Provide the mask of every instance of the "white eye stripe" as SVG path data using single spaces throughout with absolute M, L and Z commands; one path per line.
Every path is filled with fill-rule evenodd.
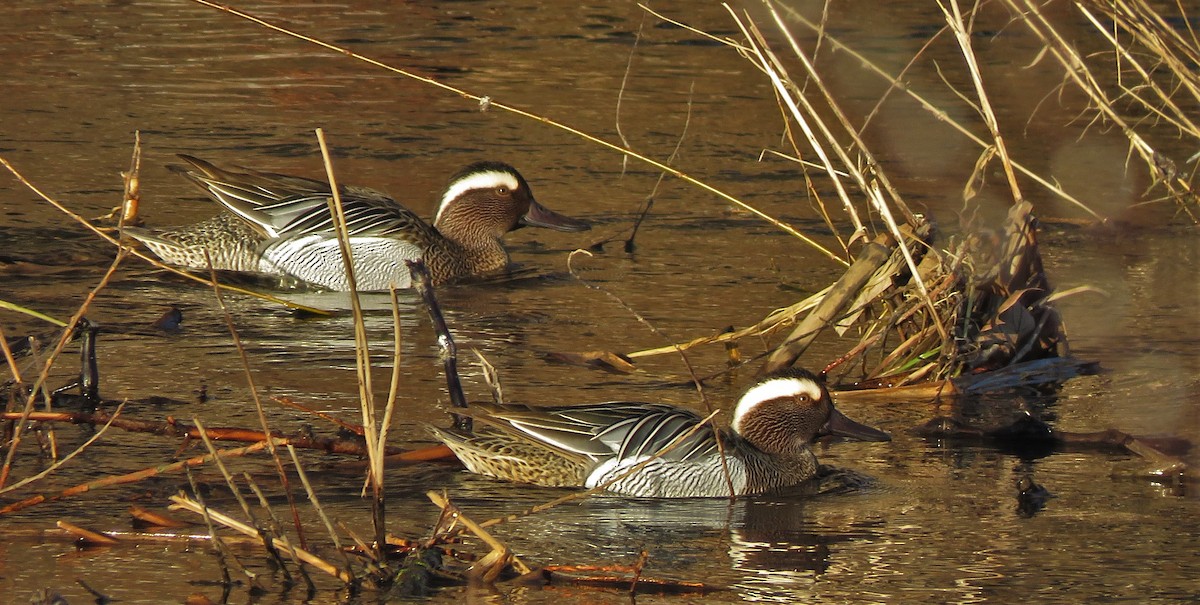
M 479 189 L 494 189 L 501 186 L 505 187 L 510 191 L 515 191 L 520 186 L 516 177 L 510 173 L 492 170 L 471 174 L 452 183 L 444 193 L 435 216 L 435 223 L 439 221 L 446 208 L 456 199 L 469 191 Z
M 822 397 L 820 385 L 810 379 L 790 377 L 772 379 L 761 383 L 751 388 L 740 398 L 733 415 L 732 427 L 740 433 L 740 424 L 745 415 L 760 403 L 774 399 L 788 397 L 793 397 L 804 394 L 814 401 Z

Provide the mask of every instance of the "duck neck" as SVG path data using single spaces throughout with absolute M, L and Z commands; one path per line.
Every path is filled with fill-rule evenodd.
M 818 466 L 818 461 L 809 447 L 803 444 L 788 447 L 776 452 L 769 453 L 760 449 L 736 434 L 729 432 L 724 436 L 727 440 L 725 447 L 727 452 L 731 452 L 742 461 L 747 470 L 748 490 L 761 491 L 794 485 L 815 476 Z
M 443 233 L 441 237 L 430 243 L 424 254 L 424 260 L 436 285 L 456 278 L 491 273 L 506 268 L 510 262 L 507 252 L 498 238 L 483 236 L 454 237 Z

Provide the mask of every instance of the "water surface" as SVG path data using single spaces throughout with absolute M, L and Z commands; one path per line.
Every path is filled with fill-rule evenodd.
M 159 227 L 207 218 L 215 207 L 166 167 L 177 153 L 313 177 L 323 174 L 312 129 L 327 130 L 341 181 L 376 187 L 428 217 L 445 178 L 470 160 L 507 160 L 523 172 L 542 204 L 595 224 L 585 235 L 525 229 L 508 238 L 514 260 L 537 275 L 508 283 L 449 288 L 439 294 L 462 350 L 478 349 L 500 370 L 509 400 L 546 404 L 632 398 L 701 406 L 678 357 L 645 359 L 635 375 L 621 376 L 545 362 L 546 351 L 639 350 L 746 325 L 827 285 L 841 269 L 795 239 L 699 190 L 668 178 L 630 255 L 620 241 L 658 177 L 652 170 L 543 125 L 493 110 L 188 2 L 142 0 L 57 6 L 17 0 L 6 11 L 8 35 L 0 39 L 7 96 L 0 106 L 0 153 L 48 193 L 86 217 L 115 206 L 136 130 L 142 132 L 144 220 Z M 859 476 L 853 488 L 718 501 L 660 502 L 596 497 L 500 527 L 496 533 L 532 564 L 629 564 L 648 551 L 647 575 L 712 583 L 727 589 L 704 598 L 716 602 L 1174 602 L 1200 597 L 1196 494 L 1138 476 L 1145 465 L 1122 453 L 1064 452 L 1034 459 L 984 445 L 926 441 L 909 429 L 955 409 L 927 402 L 842 406 L 847 414 L 893 433 L 893 443 L 819 445 L 821 461 Z M 730 49 L 645 15 L 635 4 L 511 2 L 253 2 L 242 8 L 363 54 L 561 121 L 615 142 L 618 92 L 630 64 L 619 116 L 621 133 L 647 155 L 666 159 L 687 127 L 676 166 L 834 246 L 793 165 L 759 151 L 783 148 L 779 112 L 767 81 Z M 1104 429 L 1199 439 L 1196 271 L 1200 247 L 1191 228 L 1175 226 L 1169 204 L 1133 206 L 1149 185 L 1142 168 L 1127 164 L 1124 141 L 1068 123 L 1080 108 L 1071 94 L 1053 96 L 1062 73 L 1038 56 L 1036 39 L 992 13 L 976 42 L 1014 155 L 1125 226 L 1094 228 L 1078 210 L 1028 183 L 1026 191 L 1044 224 L 1040 242 L 1052 283 L 1062 289 L 1089 284 L 1099 291 L 1061 301 L 1074 355 L 1101 363 L 1104 374 L 1070 381 L 1050 397 L 1002 396 L 966 403 L 959 415 L 993 421 L 1031 410 L 1067 431 Z M 131 406 L 125 413 L 141 419 L 197 418 L 213 426 L 258 426 L 241 363 L 210 291 L 130 261 L 87 314 L 106 328 L 100 345 L 104 396 L 115 399 L 158 395 L 183 402 Z M 185 479 L 172 476 L 39 507 L 0 519 L 11 539 L 0 544 L 0 602 L 20 602 L 39 587 L 56 587 L 74 603 L 89 602 L 76 578 L 125 603 L 181 602 L 192 591 L 219 598 L 217 559 L 205 548 L 172 540 L 81 552 L 49 528 L 60 518 L 106 530 L 126 530 L 129 504 L 160 508 Z M 107 268 L 113 251 L 9 178 L 0 178 L 0 297 L 61 317 L 70 316 Z M 352 421 L 357 415 L 352 323 L 346 318 L 308 320 L 257 299 L 227 297 L 262 394 L 286 396 Z M 997 173 L 968 208 L 960 195 L 980 151 L 898 94 L 876 116 L 866 138 L 910 204 L 953 233 L 961 216 L 1002 217 L 1009 201 Z M 464 510 L 481 520 L 558 498 L 562 491 L 500 484 L 441 465 L 389 470 L 390 531 L 419 538 L 437 518 L 423 491 L 444 487 Z M 893 72 L 903 66 L 943 22 L 935 7 L 851 2 L 833 5 L 828 30 Z M 431 327 L 415 296 L 400 297 L 404 336 L 398 445 L 422 446 L 427 422 L 444 422 L 444 386 Z M 116 433 L 35 489 L 48 491 L 169 461 L 178 442 Z M 365 529 L 369 504 L 357 496 L 361 475 L 345 461 L 313 457 L 319 492 L 338 518 Z M 956 49 L 934 47 L 906 80 L 956 117 L 984 131 L 932 66 L 967 90 Z M 824 49 L 820 61 L 850 116 L 865 116 L 886 88 L 848 55 Z M 624 593 L 579 589 L 502 589 L 501 593 L 448 589 L 433 601 L 626 602 Z M 392 323 L 385 296 L 369 295 L 367 326 L 377 346 L 376 385 L 387 385 Z M 719 36 L 736 35 L 727 13 L 717 5 L 665 11 Z M 655 335 L 618 303 L 567 273 L 567 252 L 615 236 L 595 257 L 574 260 L 578 276 L 616 295 L 658 329 Z M 1018 513 L 1015 483 L 1028 475 L 1056 495 L 1036 516 Z M 707 397 L 727 406 L 751 378 L 753 368 L 708 384 Z M 269 405 L 272 426 L 333 431 L 301 412 Z M 159 334 L 148 325 L 172 304 L 185 313 L 181 334 Z M 46 328 L 23 316 L 0 311 L 5 334 L 46 333 Z M 304 599 L 297 590 L 252 597 L 235 587 L 229 602 L 290 603 Z M 480 372 L 467 353 L 461 363 L 469 396 L 488 397 Z M 830 340 L 808 352 L 802 364 L 821 367 L 847 348 Z M 703 350 L 691 358 L 703 374 L 722 368 L 724 350 Z M 304 294 L 309 304 L 345 308 L 343 294 Z M 60 426 L 60 448 L 73 449 L 90 434 Z M 51 379 L 63 384 L 75 369 L 72 348 Z M 342 602 L 345 596 L 327 584 L 311 602 Z M 16 469 L 22 477 L 39 465 L 30 447 Z M 1089 45 L 1084 25 L 1064 10 L 1060 17 Z M 242 557 L 278 585 L 253 550 Z M 760 354 L 765 343 L 746 340 L 743 353 Z M 821 7 L 797 4 L 812 17 Z

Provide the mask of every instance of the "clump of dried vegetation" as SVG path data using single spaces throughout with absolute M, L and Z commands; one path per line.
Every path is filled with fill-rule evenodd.
M 488 109 L 514 112 L 569 131 L 694 184 L 768 219 L 847 268 L 831 286 L 746 328 L 624 356 L 626 362 L 754 337 L 783 338 L 762 356 L 762 372 L 793 366 L 820 335 L 833 331 L 846 343 L 845 353 L 824 366 L 845 397 L 936 397 L 1064 380 L 1091 367 L 1070 357 L 1063 320 L 1052 304 L 1056 296 L 1040 260 L 1034 207 L 1026 200 L 1019 175 L 1064 197 L 1098 220 L 1104 219 L 1010 157 L 971 46 L 972 13 L 963 14 L 957 2 L 944 2 L 945 34 L 955 39 L 972 79 L 970 93 L 987 136 L 976 136 L 967 125 L 953 124 L 981 147 L 977 170 L 1001 169 L 1013 200 L 1005 224 L 1000 229 L 970 231 L 943 244 L 932 220 L 910 210 L 822 80 L 820 71 L 794 29 L 811 28 L 820 44 L 853 53 L 814 24 L 767 1 L 765 24 L 729 9 L 742 37 L 722 40 L 773 83 L 796 164 L 809 181 L 831 181 L 846 223 L 825 217 L 840 249 L 829 251 L 788 226 L 666 164 L 547 119 L 401 70 L 225 7 L 219 9 L 484 104 Z M 386 532 L 384 468 L 386 460 L 418 461 L 448 456 L 443 447 L 408 453 L 386 445 L 400 382 L 395 374 L 382 404 L 371 381 L 367 338 L 357 303 L 355 308 L 361 414 L 353 439 L 278 434 L 269 427 L 262 401 L 255 400 L 262 426 L 252 429 L 129 420 L 99 397 L 94 333 L 84 318 L 91 301 L 129 254 L 159 264 L 97 229 L 120 249 L 111 268 L 68 322 L 32 379 L 22 369 L 24 339 L 0 337 L 9 372 L 4 430 L 6 453 L 0 472 L 0 498 L 25 490 L 116 428 L 202 442 L 208 453 L 122 477 L 106 477 L 56 493 L 41 493 L 4 503 L 1 515 L 106 487 L 211 464 L 220 470 L 245 519 L 206 506 L 200 489 L 170 498 L 177 508 L 201 517 L 222 560 L 227 590 L 237 572 L 252 586 L 260 581 L 234 554 L 225 527 L 258 544 L 282 570 L 292 570 L 313 591 L 312 568 L 356 590 L 373 589 L 385 594 L 421 594 L 439 583 L 496 582 L 505 577 L 541 584 L 569 570 L 571 581 L 658 591 L 705 591 L 710 585 L 642 577 L 645 560 L 602 570 L 532 568 L 487 530 L 509 519 L 476 522 L 441 492 L 427 494 L 442 516 L 425 537 L 399 538 Z M 1014 21 L 1033 30 L 1044 41 L 1046 54 L 1062 64 L 1068 85 L 1087 94 L 1086 123 L 1118 128 L 1154 176 L 1154 186 L 1190 220 L 1198 223 L 1195 178 L 1194 157 L 1181 162 L 1157 150 L 1142 126 L 1167 124 L 1181 135 L 1200 141 L 1200 131 L 1189 117 L 1200 104 L 1200 45 L 1193 31 L 1171 26 L 1146 2 L 1078 2 L 1074 6 L 1112 47 L 1104 56 L 1081 57 L 1031 0 L 1003 0 Z M 297 447 L 364 456 L 369 460 L 364 490 L 372 503 L 372 527 L 365 537 L 327 517 L 296 455 Z M 291 531 L 275 517 L 262 488 L 248 475 L 237 477 L 224 466 L 227 460 L 260 452 L 269 455 L 292 513 Z M 1154 460 L 1161 472 L 1182 474 L 1184 463 L 1124 434 L 1080 435 L 1045 433 L 1044 439 L 1129 448 Z M 50 392 L 44 384 L 57 357 L 74 338 L 83 337 L 80 395 Z M 39 441 L 57 461 L 39 474 L 14 481 L 10 474 L 30 426 L 38 426 Z M 63 456 L 54 450 L 53 425 L 58 421 L 103 426 L 79 451 Z M 309 547 L 291 483 L 298 482 L 329 536 L 324 547 Z M 466 405 L 457 381 L 453 343 L 443 325 L 447 378 L 454 405 Z M 119 220 L 132 220 L 137 197 L 136 151 Z M 468 532 L 487 547 L 480 555 L 452 549 Z M 934 111 L 938 110 L 863 58 L 866 67 Z M 97 408 L 88 412 L 61 412 L 64 400 L 81 400 Z M 168 516 L 136 511 L 148 524 L 173 525 Z M 213 288 L 218 306 L 230 288 L 189 274 Z M 435 325 L 442 325 L 432 293 L 425 292 Z M 249 446 L 218 449 L 217 440 L 244 440 Z M 89 229 L 92 224 L 38 192 Z M 340 216 L 340 200 L 331 200 L 334 216 Z M 226 312 L 230 333 L 238 335 L 233 319 Z M 260 506 L 252 506 L 244 494 L 256 495 Z M 769 44 L 764 27 L 782 44 Z M 90 534 L 90 542 L 112 539 Z M 325 152 L 331 183 L 335 175 Z M 573 494 L 548 506 L 587 494 Z

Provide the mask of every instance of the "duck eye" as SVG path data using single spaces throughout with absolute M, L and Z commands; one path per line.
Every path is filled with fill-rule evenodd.
M 506 186 L 502 185 L 496 187 L 496 193 L 500 195 L 507 195 L 509 192 L 509 190 Z

